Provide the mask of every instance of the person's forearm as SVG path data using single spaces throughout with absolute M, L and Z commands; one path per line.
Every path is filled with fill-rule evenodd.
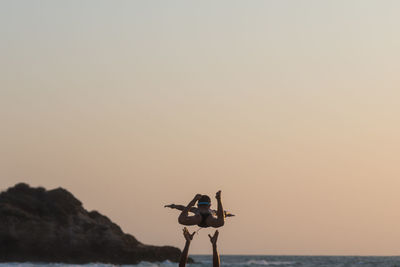
M 219 255 L 217 250 L 217 246 L 215 245 L 213 245 L 213 267 L 219 267 L 220 265 L 220 260 Z
M 185 267 L 186 265 L 190 243 L 189 241 L 186 241 L 184 249 L 182 252 L 179 264 L 179 267 Z
M 193 199 L 183 210 L 181 214 L 183 214 L 187 215 L 190 210 L 194 204 L 195 204 L 197 200 Z

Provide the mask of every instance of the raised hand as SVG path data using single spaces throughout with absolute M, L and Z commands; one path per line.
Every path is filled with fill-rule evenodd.
M 210 239 L 210 243 L 211 242 L 213 246 L 216 246 L 219 234 L 219 232 L 217 229 L 212 237 L 209 233 L 208 235 Z
M 203 196 L 200 194 L 196 194 L 193 200 L 196 201 L 197 201 Z
M 184 227 L 183 230 L 183 234 L 187 242 L 188 240 L 189 242 L 193 239 L 193 235 L 194 236 L 196 232 L 193 232 L 191 235 L 190 233 L 186 227 Z
M 179 263 L 179 267 L 185 267 L 187 262 L 188 257 L 188 253 L 191 241 L 195 233 L 190 234 L 187 228 L 185 226 L 183 229 L 183 234 L 186 240 L 184 249 L 183 250 L 181 254 L 181 255 Z

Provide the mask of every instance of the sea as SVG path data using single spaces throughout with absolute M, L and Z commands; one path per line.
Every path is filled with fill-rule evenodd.
M 400 267 L 400 256 L 386 257 L 364 256 L 276 256 L 232 255 L 221 255 L 221 266 L 244 267 L 253 266 L 257 267 L 266 266 L 279 267 L 277 266 L 288 267 L 292 266 L 311 267 L 371 267 L 375 266 L 390 267 Z M 119 266 L 124 267 L 166 267 L 177 266 L 178 264 L 167 261 L 155 263 L 143 262 L 137 265 L 116 265 L 95 263 L 80 265 L 53 263 L 55 264 L 43 263 L 0 263 L 0 267 L 74 267 L 115 267 Z M 187 267 L 212 267 L 212 255 L 192 255 L 191 257 L 197 263 L 187 264 Z

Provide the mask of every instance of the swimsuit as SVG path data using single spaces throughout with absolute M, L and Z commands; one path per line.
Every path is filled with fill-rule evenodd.
M 202 221 L 197 225 L 200 227 L 206 228 L 210 226 L 206 223 L 207 218 L 212 214 L 210 213 L 200 213 L 200 214 L 202 218 Z

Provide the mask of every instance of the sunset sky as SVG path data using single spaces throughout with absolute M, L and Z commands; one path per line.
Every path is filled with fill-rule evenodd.
M 61 186 L 69 190 L 90 210 L 97 209 L 145 244 L 183 246 L 184 242 L 176 211 L 163 208 L 164 203 L 187 204 L 196 193 L 209 194 L 214 201 L 215 192 L 221 189 L 224 208 L 238 215 L 228 219 L 221 230 L 219 249 L 222 254 L 369 255 L 400 255 L 400 1 L 337 0 L 215 1 L 66 1 L 46 0 L 38 1 L 2 0 L 0 4 L 0 191 L 21 182 L 50 189 Z M 212 230 L 205 229 L 195 236 L 190 253 L 210 254 L 211 248 L 207 235 Z

